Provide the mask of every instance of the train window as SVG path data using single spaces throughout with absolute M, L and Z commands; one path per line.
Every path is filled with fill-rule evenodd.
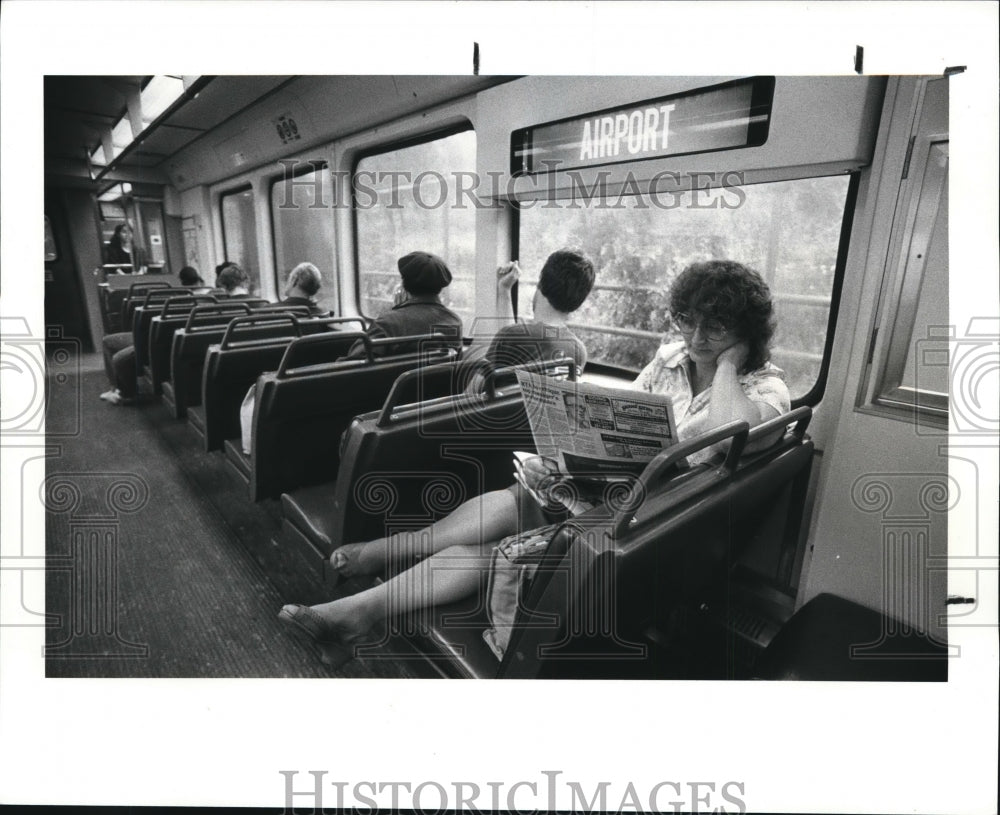
M 422 250 L 442 256 L 452 271 L 454 280 L 441 294 L 442 301 L 462 317 L 468 330 L 473 313 L 475 254 L 475 209 L 471 204 L 463 208 L 449 205 L 450 183 L 459 172 L 472 173 L 476 168 L 476 143 L 474 131 L 468 129 L 363 157 L 356 163 L 354 205 L 358 272 L 359 310 L 367 316 L 375 316 L 391 307 L 393 292 L 399 281 L 395 260 L 411 251 Z
M 594 361 L 636 373 L 651 359 L 666 331 L 669 338 L 681 339 L 670 323 L 667 293 L 673 280 L 690 262 L 727 257 L 757 268 L 772 289 L 776 310 L 777 328 L 772 346 L 772 361 L 783 370 L 793 399 L 803 399 L 820 379 L 846 205 L 851 177 L 839 175 L 661 195 L 656 200 L 636 195 L 582 201 L 568 199 L 520 205 L 519 214 L 519 259 L 522 270 L 520 302 L 531 302 L 538 273 L 548 253 L 561 246 L 576 246 L 594 260 L 598 273 L 593 293 L 571 322 L 586 344 Z
M 334 251 L 333 188 L 332 179 L 325 162 L 309 162 L 274 181 L 270 193 L 270 208 L 273 226 L 275 267 L 278 275 L 277 292 L 283 292 L 289 272 L 299 263 L 308 261 L 316 265 L 323 276 L 323 286 L 317 296 L 318 305 L 325 310 L 336 310 L 336 289 L 333 265 Z
M 225 260 L 238 264 L 249 276 L 251 293 L 259 292 L 260 277 L 257 253 L 257 233 L 255 217 L 254 196 L 252 189 L 248 187 L 220 195 Z

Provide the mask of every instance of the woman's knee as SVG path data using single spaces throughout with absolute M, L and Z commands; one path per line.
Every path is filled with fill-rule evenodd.
M 107 335 L 103 339 L 102 343 L 104 349 L 112 356 L 133 345 L 133 336 L 131 332 L 121 332 Z

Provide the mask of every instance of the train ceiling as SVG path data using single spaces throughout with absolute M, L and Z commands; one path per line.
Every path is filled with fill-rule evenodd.
M 307 86 L 315 77 L 280 76 L 218 76 L 184 77 L 185 93 L 163 113 L 107 168 L 91 165 L 87 158 L 128 111 L 128 99 L 142 90 L 153 78 L 149 76 L 47 76 L 44 80 L 44 143 L 46 180 L 48 184 L 102 189 L 117 181 L 160 184 L 169 183 L 168 163 L 209 132 L 287 87 L 293 96 L 298 85 Z M 356 91 L 360 77 L 324 77 L 324 83 L 333 88 L 341 82 L 352 91 L 338 96 L 338 113 L 354 130 L 382 123 L 390 113 L 394 118 L 508 79 L 474 76 L 421 77 L 421 93 L 405 99 L 387 99 L 383 110 L 380 98 Z

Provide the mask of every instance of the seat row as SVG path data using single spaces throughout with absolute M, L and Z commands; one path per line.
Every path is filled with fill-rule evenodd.
M 340 436 L 354 415 L 380 406 L 398 375 L 420 364 L 459 359 L 457 339 L 438 334 L 371 340 L 363 330 L 367 324 L 363 318 L 310 317 L 303 308 L 245 301 L 207 302 L 202 297 L 161 289 L 145 294 L 145 301 L 132 312 L 133 338 L 140 377 L 153 393 L 160 396 L 176 418 L 186 418 L 202 439 L 206 451 L 224 450 L 235 472 L 247 483 L 250 500 L 278 497 L 282 490 L 335 478 Z M 249 389 L 256 385 L 252 453 L 244 454 L 240 440 L 241 407 Z M 411 349 L 409 353 L 387 355 L 397 348 Z M 361 350 L 345 358 L 354 346 Z

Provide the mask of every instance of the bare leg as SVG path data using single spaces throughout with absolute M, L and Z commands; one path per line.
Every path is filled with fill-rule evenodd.
M 340 573 L 348 577 L 361 574 L 377 574 L 389 563 L 412 558 L 422 558 L 445 549 L 486 541 L 495 541 L 519 531 L 518 505 L 513 493 L 509 490 L 498 490 L 485 493 L 467 501 L 447 516 L 422 530 L 398 533 L 368 542 L 343 545 L 332 554 L 331 563 Z
M 477 592 L 483 573 L 490 567 L 491 544 L 468 544 L 446 548 L 382 584 L 342 599 L 306 608 L 295 605 L 286 605 L 279 616 L 283 621 L 291 623 L 310 636 L 319 647 L 326 663 L 339 664 L 353 657 L 353 647 L 371 639 L 370 632 L 392 615 L 454 601 Z

